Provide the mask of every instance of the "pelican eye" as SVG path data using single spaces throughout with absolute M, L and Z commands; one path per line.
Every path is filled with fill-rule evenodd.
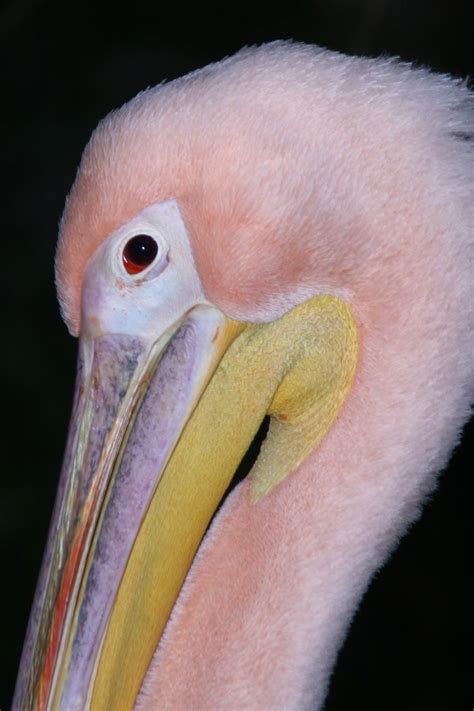
M 122 258 L 125 269 L 130 274 L 136 274 L 141 272 L 147 268 L 155 259 L 158 252 L 158 245 L 154 238 L 149 235 L 143 234 L 139 234 L 130 239 L 126 244 L 123 250 Z

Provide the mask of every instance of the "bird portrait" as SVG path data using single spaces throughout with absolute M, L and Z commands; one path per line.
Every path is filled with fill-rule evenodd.
M 247 48 L 181 77 L 143 91 L 100 121 L 87 144 L 61 218 L 55 264 L 56 286 L 62 317 L 79 344 L 75 396 L 56 502 L 23 650 L 13 705 L 15 711 L 189 710 L 322 710 L 339 650 L 371 580 L 419 516 L 459 438 L 473 399 L 473 98 L 463 81 L 394 59 L 357 57 L 299 42 L 277 41 Z

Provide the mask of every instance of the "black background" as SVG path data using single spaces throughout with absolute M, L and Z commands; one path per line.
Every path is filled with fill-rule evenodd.
M 127 3 L 99 2 L 66 3 L 55 0 L 12 0 L 0 9 L 1 135 L 1 297 L 2 301 L 1 378 L 1 457 L 0 539 L 1 543 L 0 708 L 8 708 L 53 500 L 66 432 L 74 378 L 76 345 L 59 319 L 53 284 L 53 260 L 57 223 L 83 147 L 100 117 L 145 87 L 179 75 L 237 50 L 243 45 L 281 38 L 293 38 L 350 53 L 374 55 L 392 54 L 464 77 L 474 70 L 472 23 L 465 12 L 469 3 L 420 0 L 308 0 L 222 3 L 196 2 L 190 5 L 163 0 Z M 373 583 L 356 618 L 334 674 L 326 711 L 364 709 L 469 710 L 474 706 L 471 645 L 473 640 L 472 491 L 467 465 L 472 439 L 467 431 L 422 518 Z

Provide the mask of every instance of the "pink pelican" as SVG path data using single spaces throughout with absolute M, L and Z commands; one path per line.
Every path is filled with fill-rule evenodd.
M 81 711 L 85 709 L 261 710 L 321 708 L 338 648 L 371 577 L 417 515 L 459 436 L 472 399 L 473 286 L 469 263 L 474 215 L 471 143 L 462 139 L 472 133 L 472 98 L 462 82 L 391 60 L 348 57 L 311 46 L 278 42 L 250 49 L 170 83 L 143 92 L 101 122 L 87 145 L 61 221 L 56 269 L 59 299 L 70 333 L 80 336 L 77 387 L 59 492 L 17 682 L 14 709 Z M 232 491 L 209 526 L 238 465 L 267 415 L 270 429 L 248 476 Z

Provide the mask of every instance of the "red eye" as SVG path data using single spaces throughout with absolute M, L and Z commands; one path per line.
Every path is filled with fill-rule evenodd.
M 158 250 L 158 246 L 155 240 L 150 235 L 140 234 L 130 239 L 127 243 L 124 248 L 122 257 L 124 266 L 127 272 L 132 275 L 139 273 L 148 267 L 155 260 Z

